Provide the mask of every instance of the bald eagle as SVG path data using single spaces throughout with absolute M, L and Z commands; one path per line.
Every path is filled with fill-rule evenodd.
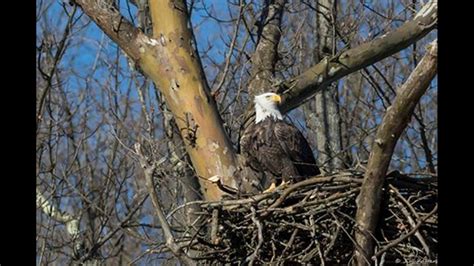
M 256 117 L 254 122 L 247 127 L 242 135 L 240 143 L 242 153 L 246 159 L 246 165 L 258 172 L 263 173 L 266 180 L 262 183 L 271 185 L 263 192 L 270 192 L 275 190 L 278 183 L 281 181 L 280 187 L 284 186 L 291 180 L 299 181 L 306 178 L 320 174 L 320 170 L 316 165 L 315 159 L 311 149 L 307 141 L 301 132 L 294 126 L 284 121 L 278 106 L 281 102 L 281 98 L 278 94 L 272 93 L 265 93 L 254 97 Z

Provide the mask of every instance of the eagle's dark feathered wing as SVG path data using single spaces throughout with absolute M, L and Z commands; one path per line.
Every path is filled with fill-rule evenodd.
M 274 182 L 278 179 L 288 180 L 293 179 L 301 180 L 307 177 L 318 175 L 320 172 L 311 149 L 307 141 L 301 132 L 296 127 L 281 120 L 266 119 L 258 124 L 253 123 L 247 127 L 241 138 L 241 152 L 245 155 L 247 165 L 256 171 L 262 172 Z
M 277 121 L 273 129 L 275 135 L 278 140 L 280 145 L 285 152 L 289 157 L 298 171 L 299 176 L 303 177 L 314 176 L 320 174 L 320 170 L 316 165 L 316 161 L 313 154 L 310 146 L 306 139 L 303 135 L 294 125 L 288 124 L 283 121 Z

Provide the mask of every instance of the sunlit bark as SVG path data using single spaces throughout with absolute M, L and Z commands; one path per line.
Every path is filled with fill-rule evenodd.
M 113 6 L 99 0 L 78 0 L 77 2 L 88 16 L 96 22 L 108 36 L 118 44 L 148 77 L 152 79 L 166 99 L 166 103 L 173 114 L 177 124 L 196 173 L 200 178 L 201 189 L 205 198 L 209 200 L 219 200 L 223 193 L 215 184 L 206 180 L 215 175 L 219 176 L 224 184 L 235 187 L 233 176 L 235 169 L 235 153 L 224 131 L 214 100 L 210 95 L 208 86 L 194 45 L 184 1 L 151 0 L 149 4 L 153 25 L 153 38 L 148 37 L 120 15 L 119 11 Z

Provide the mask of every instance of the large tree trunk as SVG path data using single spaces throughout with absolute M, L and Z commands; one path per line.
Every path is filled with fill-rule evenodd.
M 306 113 L 306 119 L 308 127 L 313 130 L 316 136 L 316 145 L 318 152 L 317 161 L 319 166 L 327 170 L 331 171 L 342 168 L 342 161 L 339 154 L 342 149 L 340 122 L 340 114 L 338 104 L 337 81 L 331 84 L 316 93 L 314 100 L 305 105 Z M 336 3 L 332 0 L 319 0 L 316 4 L 316 30 L 317 44 L 314 55 L 316 63 L 320 61 L 324 58 L 335 55 L 335 33 L 334 29 L 336 13 Z
M 249 96 L 252 98 L 254 96 L 262 93 L 271 91 L 274 79 L 275 65 L 278 59 L 278 46 L 281 36 L 281 31 L 280 26 L 282 18 L 283 10 L 286 0 L 273 0 L 264 8 L 263 13 L 264 16 L 259 30 L 260 32 L 258 44 L 252 57 L 252 68 L 250 81 L 248 87 Z M 249 101 L 249 105 L 253 107 L 253 101 Z
M 156 85 L 164 96 L 168 107 L 172 112 L 186 146 L 186 150 L 199 177 L 202 193 L 207 200 L 219 200 L 224 193 L 213 183 L 208 181 L 208 177 L 219 176 L 224 184 L 232 187 L 236 186 L 233 177 L 235 169 L 235 152 L 223 128 L 214 100 L 210 95 L 208 86 L 200 62 L 190 29 L 185 1 L 155 0 L 150 0 L 149 4 L 153 25 L 153 38 L 148 37 L 124 18 L 114 6 L 100 0 L 77 0 L 76 2 L 88 16 L 92 18 L 102 30 L 122 48 L 125 52 Z

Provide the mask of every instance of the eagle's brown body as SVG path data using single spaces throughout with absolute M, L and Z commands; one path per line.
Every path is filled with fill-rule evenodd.
M 320 174 L 320 171 L 316 164 L 315 158 L 309 145 L 302 133 L 294 126 L 282 120 L 269 117 L 258 123 L 253 122 L 245 130 L 241 138 L 240 144 L 242 153 L 245 157 L 247 166 L 260 173 L 263 173 L 266 180 L 262 180 L 262 186 L 267 188 L 269 183 L 278 183 L 278 181 L 288 181 L 293 180 L 297 181 Z

